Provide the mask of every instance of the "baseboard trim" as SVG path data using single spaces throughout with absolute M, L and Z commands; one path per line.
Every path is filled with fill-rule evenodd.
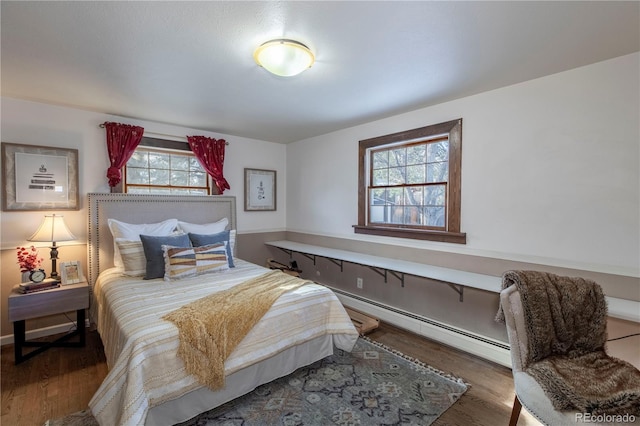
M 336 288 L 330 287 L 343 304 L 396 326 L 469 353 L 485 359 L 510 368 L 511 364 L 509 345 L 491 338 L 418 315 L 358 296 L 352 294 Z
M 75 326 L 75 324 L 65 323 L 33 330 L 27 331 L 25 336 L 26 340 L 31 340 L 52 335 L 64 333 L 70 331 L 71 328 Z M 0 346 L 2 346 L 14 343 L 14 335 L 13 334 L 9 335 L 0 337 Z M 87 318 L 85 321 L 85 327 L 90 327 L 90 323 Z

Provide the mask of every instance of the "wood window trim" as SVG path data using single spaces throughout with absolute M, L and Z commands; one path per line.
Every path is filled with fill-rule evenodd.
M 456 120 L 359 141 L 358 168 L 359 172 L 358 191 L 358 224 L 353 226 L 355 233 L 415 239 L 462 244 L 466 244 L 466 233 L 460 232 L 461 198 L 461 172 L 462 118 Z M 371 225 L 366 223 L 367 201 L 367 186 L 368 178 L 366 172 L 367 150 L 379 146 L 422 138 L 434 137 L 446 133 L 449 137 L 449 192 L 447 200 L 447 231 Z
M 188 142 L 154 138 L 143 136 L 143 137 L 139 145 L 139 147 L 157 148 L 168 149 L 179 151 L 184 151 L 191 152 Z
M 192 153 L 189 143 L 185 141 L 179 141 L 166 139 L 162 139 L 143 136 L 137 148 L 147 148 L 152 151 L 155 148 L 166 149 L 178 151 L 184 151 Z M 115 187 L 111 187 L 111 193 L 124 193 L 125 186 L 124 177 Z M 216 186 L 211 184 L 209 175 L 207 177 L 207 187 L 209 194 L 207 195 L 219 195 Z M 120 171 L 125 175 L 126 164 Z

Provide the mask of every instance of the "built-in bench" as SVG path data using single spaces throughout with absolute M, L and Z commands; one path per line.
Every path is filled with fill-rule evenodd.
M 384 277 L 386 283 L 389 274 L 398 279 L 403 287 L 405 274 L 426 278 L 447 284 L 458 293 L 460 302 L 463 300 L 465 286 L 496 293 L 501 291 L 502 277 L 475 273 L 425 264 L 364 254 L 356 252 L 325 247 L 284 240 L 265 242 L 266 245 L 276 247 L 291 256 L 295 252 L 313 261 L 315 266 L 317 257 L 322 257 L 339 266 L 343 271 L 343 261 L 367 267 Z M 610 297 L 606 297 L 608 304 L 608 312 L 611 317 L 640 322 L 640 302 Z
M 305 244 L 291 241 L 282 240 L 265 243 L 268 245 L 279 248 L 291 256 L 294 251 L 313 261 L 315 266 L 317 256 L 325 258 L 338 266 L 343 270 L 343 261 L 368 267 L 384 277 L 386 283 L 390 274 L 397 278 L 403 287 L 405 274 L 427 278 L 447 284 L 459 294 L 460 301 L 463 301 L 464 287 L 471 287 L 493 292 L 499 292 L 501 287 L 501 277 L 487 275 L 440 267 L 420 263 L 369 255 L 350 251 Z

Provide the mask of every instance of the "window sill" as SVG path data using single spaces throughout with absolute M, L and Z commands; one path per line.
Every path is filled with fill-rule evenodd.
M 393 237 L 400 238 L 414 239 L 434 241 L 461 244 L 466 244 L 466 233 L 460 233 L 443 231 L 427 230 L 420 230 L 401 228 L 371 226 L 353 225 L 354 233 Z

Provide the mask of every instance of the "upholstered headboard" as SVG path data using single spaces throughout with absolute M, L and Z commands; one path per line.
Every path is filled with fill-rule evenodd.
M 106 220 L 110 218 L 133 224 L 154 223 L 173 218 L 186 222 L 202 224 L 215 222 L 223 218 L 227 218 L 229 222 L 228 229 L 236 229 L 236 197 L 230 196 L 155 195 L 99 193 L 89 193 L 88 198 L 89 205 L 88 254 L 88 275 L 89 283 L 92 288 L 101 271 L 113 266 L 113 239 Z

